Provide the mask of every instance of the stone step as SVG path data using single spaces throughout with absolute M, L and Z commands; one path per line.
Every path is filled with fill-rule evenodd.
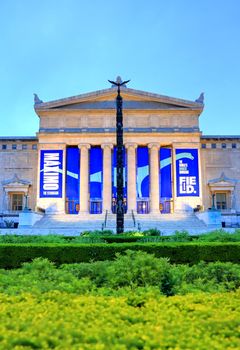
M 131 214 L 126 214 L 124 218 L 124 225 L 125 231 L 130 230 L 137 230 L 139 226 L 141 230 L 156 228 L 162 231 L 167 230 L 188 230 L 192 229 L 197 230 L 202 229 L 206 229 L 206 225 L 193 214 L 174 213 L 172 214 L 163 214 L 157 215 L 145 214 L 135 214 L 135 225 Z M 32 227 L 34 228 L 65 229 L 76 229 L 81 231 L 90 230 L 102 230 L 105 218 L 104 214 L 75 215 L 61 214 L 56 215 L 46 215 Z M 116 227 L 116 214 L 108 214 L 106 226 L 104 229 L 110 229 L 115 231 Z

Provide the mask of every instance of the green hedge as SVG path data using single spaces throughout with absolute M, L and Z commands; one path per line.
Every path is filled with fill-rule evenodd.
M 119 350 L 127 349 L 136 350 L 145 349 L 158 350 L 175 349 L 204 350 L 208 349 L 217 350 L 227 349 L 236 350 L 240 348 L 240 340 L 238 331 L 240 314 L 239 304 L 240 292 L 230 293 L 207 294 L 201 293 L 183 296 L 149 298 L 141 297 L 117 297 L 80 295 L 73 295 L 57 291 L 52 291 L 34 296 L 28 293 L 15 296 L 0 294 L 1 312 L 0 316 L 1 344 L 1 349 L 67 349 L 96 350 L 103 349 Z M 144 307 L 139 306 L 139 302 L 143 303 Z
M 114 260 L 116 253 L 122 253 L 127 250 L 141 250 L 153 254 L 157 257 L 168 257 L 172 263 L 187 263 L 194 264 L 200 261 L 212 262 L 217 261 L 229 261 L 235 263 L 240 263 L 240 243 L 219 243 L 215 242 L 207 243 L 192 243 L 128 243 L 96 244 L 0 244 L 0 268 L 12 268 L 19 267 L 24 262 L 28 262 L 37 257 L 42 257 L 47 258 L 57 264 L 87 262 L 94 260 Z

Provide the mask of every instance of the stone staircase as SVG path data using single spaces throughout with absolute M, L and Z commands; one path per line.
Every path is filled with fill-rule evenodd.
M 41 229 L 39 228 L 47 229 L 45 228 L 52 229 L 77 229 L 81 231 L 90 230 L 102 230 L 102 225 L 104 221 L 105 216 L 102 214 L 94 214 L 83 216 L 77 215 L 61 214 L 49 215 L 45 214 L 42 219 L 35 223 L 34 228 Z
M 204 222 L 198 219 L 194 213 L 175 213 L 171 214 L 163 214 L 153 215 L 135 214 L 135 224 L 131 214 L 125 214 L 124 221 L 124 225 L 125 231 L 134 230 L 144 230 L 153 228 L 157 228 L 164 234 L 170 234 L 177 230 L 186 230 L 193 234 L 207 231 L 207 227 Z M 116 215 L 112 214 L 108 214 L 107 217 L 106 226 L 104 225 L 105 219 L 105 214 L 91 214 L 86 216 L 62 214 L 56 215 L 44 215 L 44 217 L 33 226 L 33 229 L 46 229 L 62 231 L 67 230 L 73 230 L 79 233 L 86 230 L 96 230 L 109 229 L 115 231 L 116 229 Z
M 172 214 L 152 215 L 147 220 L 145 215 L 137 215 L 136 217 L 137 225 L 140 225 L 141 230 L 152 229 L 150 228 L 155 228 L 159 229 L 163 233 L 171 233 L 177 230 L 181 231 L 182 230 L 186 230 L 191 233 L 198 233 L 202 232 L 207 231 L 207 227 L 204 222 L 198 219 L 194 213 L 174 213 Z

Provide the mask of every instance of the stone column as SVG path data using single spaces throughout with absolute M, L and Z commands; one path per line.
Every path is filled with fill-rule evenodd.
M 159 205 L 159 170 L 160 166 L 159 159 L 159 147 L 160 147 L 158 143 L 150 143 L 148 146 L 150 150 L 150 213 L 154 214 L 155 213 L 160 214 Z
M 3 199 L 2 203 L 3 209 L 2 207 L 3 212 L 8 210 L 8 194 L 5 188 L 3 186 Z
M 108 143 L 106 144 L 102 144 L 101 146 L 103 150 L 103 212 L 107 210 L 109 211 L 107 212 L 111 212 L 112 202 L 112 153 L 111 151 L 113 147 L 113 144 Z
M 127 150 L 127 182 L 128 180 L 127 187 L 127 195 L 128 209 L 128 213 L 131 213 L 132 211 L 136 212 L 136 195 L 137 197 L 136 188 L 136 152 L 137 144 L 135 143 L 126 143 L 125 146 Z
M 90 144 L 79 144 L 78 146 L 80 150 L 80 209 L 79 214 L 88 214 L 89 212 L 89 152 Z
M 176 160 L 176 149 L 177 147 L 175 143 L 173 143 L 172 146 L 172 178 L 173 184 L 172 188 L 173 192 L 173 207 L 172 211 L 173 213 L 177 211 L 176 207 L 177 201 L 177 177 Z
M 230 192 L 230 206 L 231 212 L 232 212 L 236 211 L 233 209 L 235 209 L 235 205 L 234 201 L 235 203 L 234 189 L 231 189 Z M 228 203 L 227 204 L 228 206 Z

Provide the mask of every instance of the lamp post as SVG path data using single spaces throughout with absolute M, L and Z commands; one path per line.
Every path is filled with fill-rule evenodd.
M 212 194 L 212 205 L 211 210 L 214 210 L 212 211 L 216 210 L 215 203 L 215 194 Z
M 25 205 L 23 210 L 24 212 L 28 212 L 29 211 L 28 204 L 28 199 L 29 197 L 27 193 L 25 196 L 24 194 L 25 200 Z
M 118 87 L 116 101 L 116 133 L 117 155 L 117 190 L 116 213 L 116 230 L 117 234 L 124 233 L 124 205 L 123 200 L 124 202 L 123 187 L 123 125 L 122 102 L 122 98 L 120 94 L 120 87 L 127 84 L 130 80 L 122 82 L 121 78 L 117 76 L 116 82 L 108 80 L 111 84 Z

